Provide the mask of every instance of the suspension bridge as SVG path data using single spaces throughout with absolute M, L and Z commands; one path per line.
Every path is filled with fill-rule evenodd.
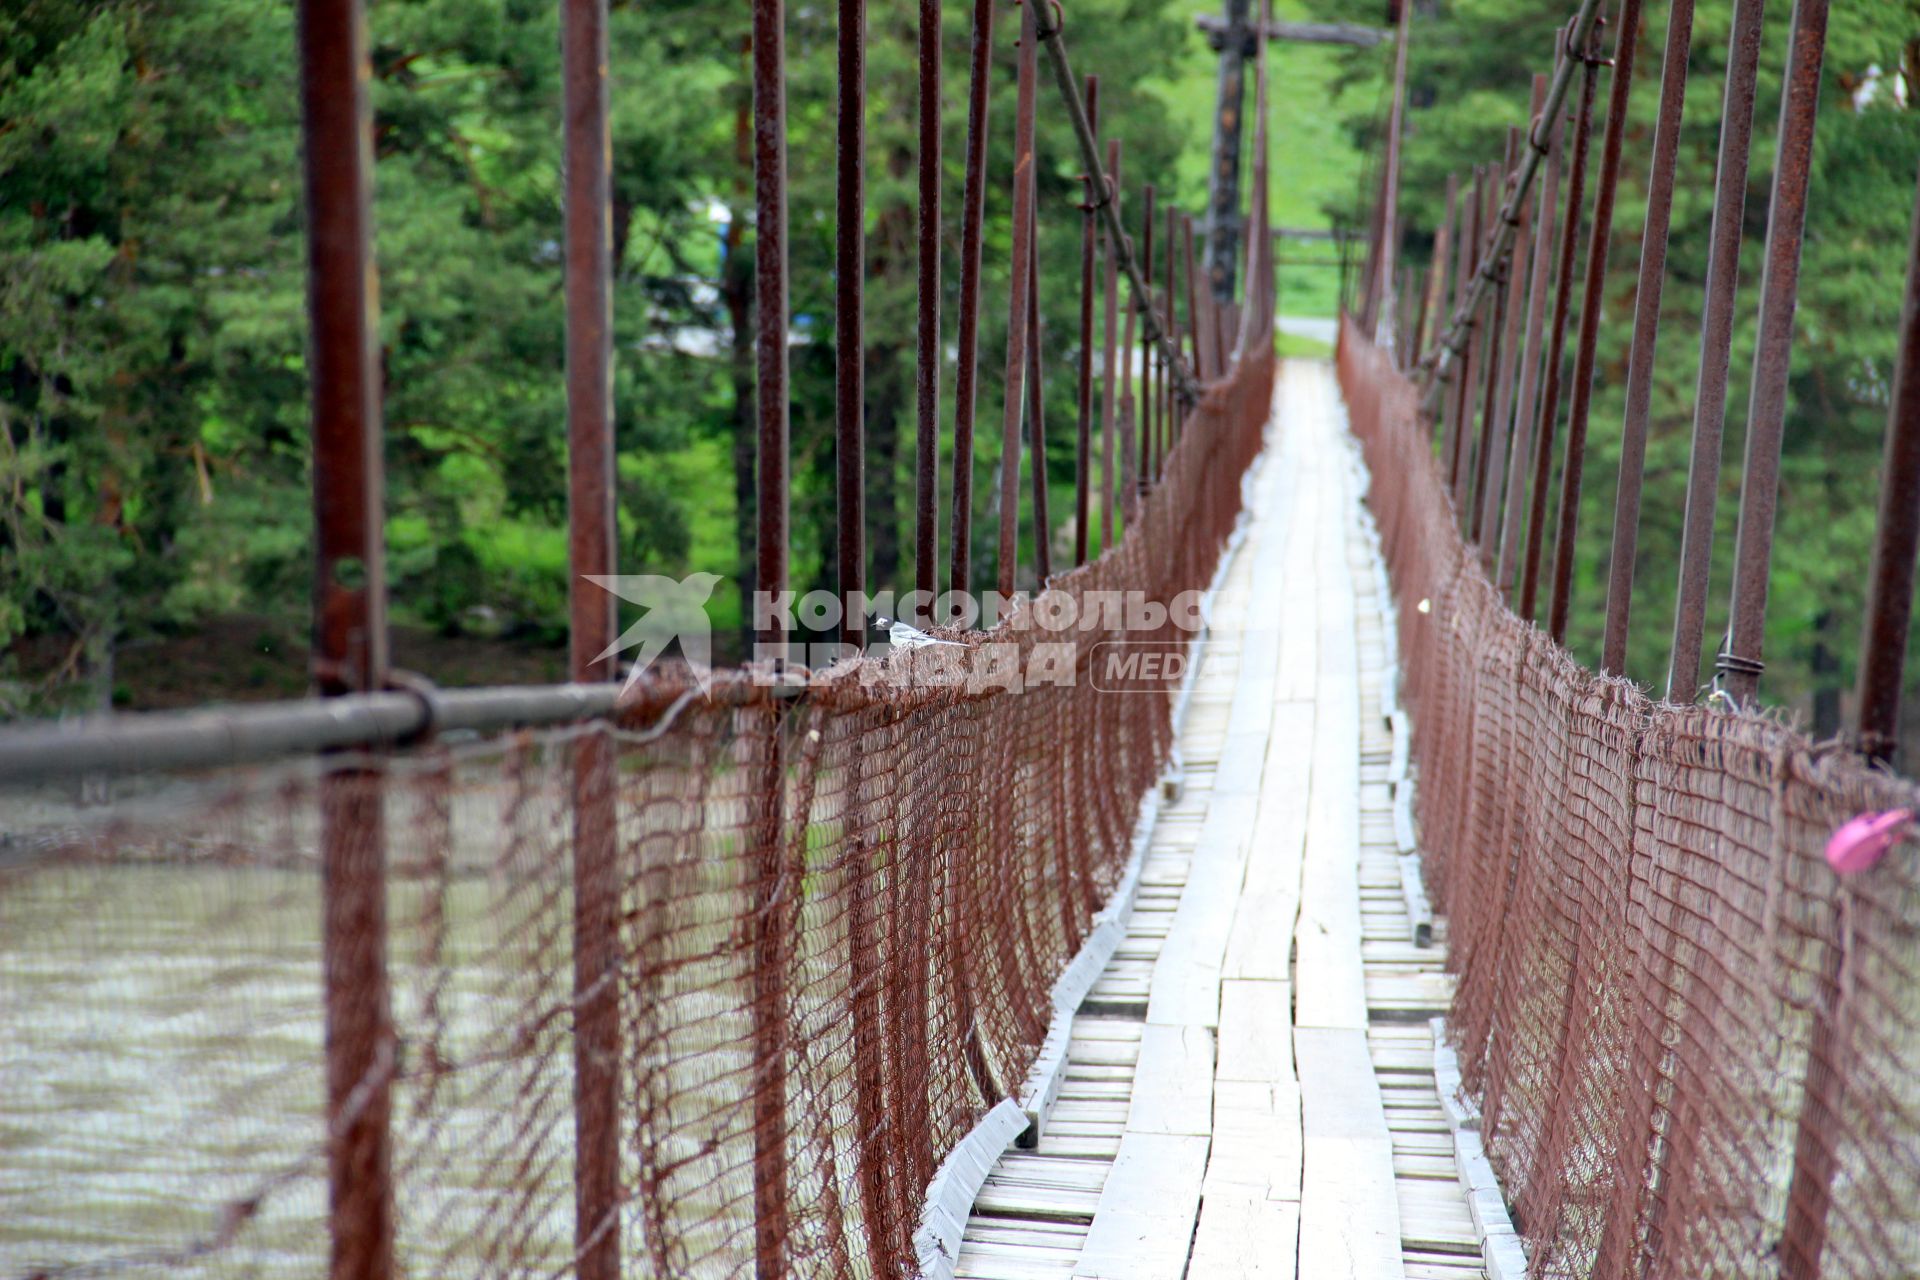
M 1740 503 L 1732 620 L 1711 698 L 1695 701 L 1762 22 L 1758 0 L 1735 3 L 1672 681 L 1660 700 L 1621 676 L 1690 3 L 1672 0 L 1636 298 L 1602 670 L 1582 668 L 1562 645 L 1642 0 L 1603 23 L 1599 0 L 1542 34 L 1531 121 L 1450 196 L 1423 270 L 1404 263 L 1399 161 L 1413 5 L 1387 29 L 1276 22 L 1237 0 L 1208 28 L 1223 62 L 1210 205 L 1200 226 L 1119 182 L 1120 134 L 1069 60 L 1070 8 L 1020 7 L 1012 174 L 986 171 L 995 6 L 976 5 L 964 167 L 946 587 L 941 595 L 940 5 L 921 5 L 918 551 L 909 631 L 867 652 L 861 366 L 864 5 L 840 2 L 837 651 L 819 663 L 771 610 L 749 665 L 618 672 L 613 553 L 606 8 L 563 3 L 572 683 L 446 690 L 387 663 L 364 31 L 358 0 L 306 0 L 300 10 L 310 223 L 315 521 L 314 698 L 0 730 L 0 1272 L 12 1276 L 194 1274 L 882 1277 L 1127 1280 L 1920 1275 L 1919 864 L 1902 840 L 1920 791 L 1890 769 L 1920 523 L 1920 217 L 1887 434 L 1856 723 L 1844 741 L 1816 744 L 1755 702 L 1826 1 L 1797 0 L 1790 23 Z M 1357 238 L 1334 361 L 1275 360 L 1273 182 L 1287 152 L 1266 127 L 1268 38 L 1390 45 L 1396 74 L 1369 230 Z M 788 310 L 784 11 L 754 3 L 758 588 L 788 587 Z M 1070 122 L 1084 190 L 1074 513 L 1050 518 L 1038 300 L 1035 118 L 1043 99 Z M 987 184 L 1011 184 L 994 619 L 977 628 L 954 612 L 975 581 L 972 482 Z M 1610 98 L 1595 160 L 1591 120 L 1602 81 Z

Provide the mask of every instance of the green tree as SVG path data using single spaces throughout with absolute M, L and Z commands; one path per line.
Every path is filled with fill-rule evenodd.
M 1828 40 L 1805 243 L 1766 645 L 1765 697 L 1808 708 L 1820 732 L 1837 730 L 1843 692 L 1851 688 L 1903 282 L 1906 232 L 1913 208 L 1920 114 L 1896 98 L 1892 76 L 1913 63 L 1920 5 L 1836 6 Z M 1658 689 L 1665 685 L 1689 447 L 1731 0 L 1701 0 L 1696 17 L 1656 368 L 1628 674 Z M 1571 8 L 1542 1 L 1459 0 L 1415 15 L 1403 191 L 1412 261 L 1424 268 L 1443 206 L 1445 175 L 1499 157 L 1508 126 L 1524 125 L 1531 74 L 1550 70 L 1554 33 Z M 1609 253 L 1569 641 L 1583 660 L 1596 661 L 1602 628 L 1626 369 L 1666 17 L 1665 6 L 1650 6 L 1640 36 L 1620 193 Z M 1751 365 L 1789 5 L 1770 6 L 1756 112 L 1708 638 L 1710 650 L 1725 625 Z M 1609 82 L 1603 71 L 1593 137 L 1597 162 Z M 1372 140 L 1370 117 L 1350 123 L 1357 137 Z M 1878 67 L 1880 92 L 1855 96 Z
M 10 706 L 103 705 L 114 693 L 116 647 L 255 613 L 305 631 L 310 536 L 302 181 L 293 6 L 220 0 L 31 0 L 0 15 L 0 641 Z M 565 467 L 557 7 L 548 0 L 381 0 L 369 8 L 392 612 L 403 626 L 504 631 L 552 646 L 565 630 Z M 751 179 L 746 4 L 616 3 L 611 28 L 620 563 L 635 571 L 746 570 L 752 555 Z M 871 18 L 867 330 L 871 579 L 875 586 L 909 586 L 917 131 L 911 9 L 877 6 Z M 833 10 L 795 7 L 789 15 L 792 202 L 794 584 L 832 586 Z M 1130 179 L 1167 178 L 1183 141 L 1145 83 L 1167 41 L 1198 38 L 1148 0 L 1092 0 L 1071 12 L 1068 36 L 1078 66 L 1104 76 L 1108 119 L 1124 121 Z M 1055 513 L 1069 510 L 1080 164 L 1049 76 L 1040 97 L 1043 276 Z M 990 575 L 1005 295 L 1016 6 L 996 14 L 979 433 L 974 457 L 976 562 Z M 968 13 L 953 5 L 945 29 L 944 347 L 954 334 Z M 52 641 L 59 657 L 29 665 L 21 641 Z M 740 596 L 716 602 L 716 621 L 739 622 Z M 947 365 L 943 429 L 951 432 L 953 369 Z

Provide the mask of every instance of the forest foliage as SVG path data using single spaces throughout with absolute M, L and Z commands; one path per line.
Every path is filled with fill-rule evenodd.
M 1766 638 L 1763 697 L 1801 710 L 1822 735 L 1837 731 L 1852 692 L 1920 160 L 1920 5 L 1913 0 L 1878 0 L 1831 7 L 1803 255 Z M 1626 675 L 1657 690 L 1666 688 L 1691 429 L 1732 0 L 1697 0 L 1662 309 Z M 1412 264 L 1424 271 L 1444 208 L 1446 177 L 1500 157 L 1508 127 L 1525 125 L 1532 73 L 1551 71 L 1554 33 L 1576 7 L 1564 0 L 1450 0 L 1436 9 L 1416 0 L 1402 188 Z M 1617 209 L 1610 243 L 1568 641 L 1582 661 L 1597 664 L 1605 611 L 1628 352 L 1669 5 L 1648 2 L 1638 42 Z M 1751 159 L 1721 479 L 1704 682 L 1726 621 L 1754 344 L 1791 2 L 1768 4 Z M 1348 119 L 1358 146 L 1376 148 L 1384 115 L 1372 106 Z M 1592 151 L 1597 164 L 1611 79 L 1601 71 Z M 1378 58 L 1351 56 L 1350 77 L 1375 77 Z M 1320 11 L 1343 15 L 1351 6 L 1327 3 Z M 1593 183 L 1584 216 L 1591 226 Z
M 293 4 L 288 0 L 29 0 L 0 14 L 0 649 L 12 710 L 141 699 L 114 676 L 116 651 L 239 614 L 305 621 L 310 570 L 302 185 Z M 370 5 L 380 343 L 384 379 L 389 579 L 397 624 L 555 644 L 564 630 L 566 585 L 558 6 L 547 0 L 378 0 Z M 751 320 L 750 5 L 620 0 L 611 27 L 619 559 L 623 572 L 723 571 L 744 589 L 751 546 Z M 915 7 L 876 3 L 869 18 L 867 385 L 870 583 L 912 587 Z M 794 585 L 831 587 L 834 18 L 830 5 L 788 8 L 792 256 Z M 1128 182 L 1175 187 L 1190 128 L 1167 81 L 1190 67 L 1165 51 L 1205 46 L 1175 11 L 1150 0 L 1075 0 L 1068 37 L 1077 68 L 1101 74 L 1105 119 L 1122 123 Z M 1081 182 L 1065 113 L 1042 81 L 1040 194 L 1054 511 L 1070 511 Z M 981 422 L 999 421 L 1017 7 L 997 5 L 982 333 Z M 971 5 L 948 4 L 944 20 L 945 323 L 953 341 Z M 981 429 L 974 454 L 976 566 L 990 574 L 998 430 Z M 739 626 L 740 593 L 721 591 L 712 606 L 723 637 Z M 1190 176 L 1181 199 L 1197 213 L 1200 191 Z M 953 422 L 951 355 L 942 424 Z
M 291 0 L 23 0 L 0 15 L 0 709 L 18 711 L 148 700 L 116 675 L 116 657 L 158 640 L 190 641 L 226 618 L 267 617 L 303 634 L 310 572 L 302 186 Z M 546 0 L 375 0 L 370 4 L 390 579 L 397 623 L 440 634 L 494 636 L 558 653 L 566 588 L 557 6 Z M 611 9 L 619 559 L 624 571 L 727 574 L 711 606 L 721 640 L 738 632 L 751 543 L 751 181 L 746 4 L 621 0 Z M 1920 0 L 1879 0 L 1832 9 L 1796 339 L 1763 689 L 1833 728 L 1852 679 L 1920 145 L 1920 102 L 1893 91 L 1902 69 L 1914 89 Z M 870 583 L 904 589 L 913 581 L 914 9 L 871 5 L 866 352 Z M 1731 0 L 1699 0 L 1659 348 L 1628 675 L 1664 687 Z M 831 7 L 789 6 L 793 275 L 793 574 L 796 587 L 831 586 L 834 28 Z M 1448 174 L 1495 157 L 1572 6 L 1562 0 L 1416 0 L 1403 193 L 1409 263 L 1424 266 Z M 1121 123 L 1128 191 L 1149 179 L 1197 213 L 1204 195 L 1213 62 L 1186 6 L 1157 0 L 1072 0 L 1065 9 L 1076 68 L 1101 74 L 1104 120 Z M 1365 226 L 1363 156 L 1378 149 L 1390 46 L 1346 52 L 1288 44 L 1273 49 L 1276 222 Z M 1667 6 L 1647 5 L 1609 267 L 1570 640 L 1582 658 L 1597 658 L 1640 227 Z M 1043 81 L 1039 152 L 1052 511 L 1069 513 L 1081 184 L 1063 113 Z M 1770 5 L 1750 180 L 1709 641 L 1723 628 L 1788 3 Z M 997 425 L 1004 332 L 1015 5 L 997 4 L 979 413 Z M 950 479 L 958 213 L 971 5 L 945 6 L 943 501 Z M 972 459 L 976 572 L 991 574 L 999 431 L 981 430 Z M 1338 274 L 1307 264 L 1282 269 L 1282 310 L 1326 314 Z M 1384 3 L 1286 0 L 1281 15 L 1384 23 Z

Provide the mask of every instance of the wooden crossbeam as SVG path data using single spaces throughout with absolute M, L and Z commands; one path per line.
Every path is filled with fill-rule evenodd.
M 1273 227 L 1271 233 L 1276 241 L 1289 239 L 1335 241 L 1347 241 L 1361 239 L 1360 233 L 1356 230 L 1347 228 L 1303 228 Z
M 1393 38 L 1393 30 L 1342 22 L 1329 23 L 1274 20 L 1265 25 L 1268 40 L 1361 47 L 1374 47 Z M 1197 14 L 1194 23 L 1215 50 L 1223 49 L 1230 26 L 1222 17 L 1210 14 Z M 1249 23 L 1246 38 L 1250 43 L 1254 34 L 1254 27 Z

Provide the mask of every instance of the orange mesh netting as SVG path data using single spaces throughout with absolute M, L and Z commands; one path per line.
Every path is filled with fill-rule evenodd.
M 1025 671 L 1037 644 L 1072 641 L 1068 679 L 1021 689 L 932 680 L 949 649 L 841 663 L 790 699 L 735 672 L 716 674 L 710 699 L 646 680 L 612 723 L 433 742 L 380 758 L 338 756 L 187 778 L 132 778 L 103 817 L 76 802 L 82 784 L 6 796 L 0 869 L 0 1274 L 321 1274 L 330 1250 L 361 1244 L 329 1238 L 323 972 L 354 960 L 388 971 L 391 1037 L 375 989 L 347 993 L 372 1069 L 348 1081 L 342 1130 L 389 1114 L 397 1271 L 416 1276 L 551 1276 L 575 1271 L 575 821 L 610 809 L 614 858 L 603 896 L 612 954 L 603 972 L 586 964 L 579 1008 L 616 993 L 617 1114 L 589 1122 L 617 1128 L 617 1211 L 623 1275 L 746 1276 L 771 1249 L 792 1276 L 900 1276 L 916 1270 L 914 1237 L 928 1180 L 973 1123 L 1021 1084 L 1051 1017 L 1050 989 L 1125 868 L 1139 800 L 1167 760 L 1176 669 L 1138 693 L 1100 692 L 1090 675 L 1098 644 L 1123 638 L 1123 617 L 1094 612 L 1098 626 L 1053 635 L 1022 614 L 967 642 L 1010 644 Z M 1207 585 L 1240 511 L 1242 475 L 1262 443 L 1274 361 L 1257 355 L 1208 393 L 1116 549 L 1053 583 L 1055 593 L 1135 592 L 1159 602 Z M 356 823 L 385 908 L 347 922 L 345 944 L 323 940 L 321 834 L 326 810 Z M 1127 642 L 1186 640 L 1171 620 Z
M 1423 865 L 1450 919 L 1450 962 L 1460 980 L 1451 1022 L 1466 1085 L 1482 1102 L 1484 1137 L 1532 1251 L 1532 1274 L 1549 1277 L 1920 1276 L 1920 857 L 1900 847 L 1874 869 L 1842 880 L 1822 855 L 1836 827 L 1865 811 L 1920 806 L 1920 789 L 1763 716 L 1652 702 L 1628 681 L 1598 677 L 1508 610 L 1459 535 L 1428 437 L 1416 421 L 1416 393 L 1386 355 L 1346 328 L 1339 372 L 1372 472 L 1372 494 L 1396 593 L 1414 738 Z

